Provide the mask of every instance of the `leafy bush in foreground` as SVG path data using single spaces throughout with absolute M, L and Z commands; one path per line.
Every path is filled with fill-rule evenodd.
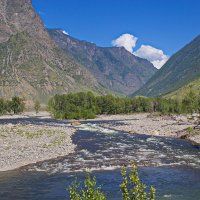
M 75 181 L 68 189 L 70 194 L 70 199 L 73 200 L 106 200 L 106 197 L 104 193 L 102 191 L 101 193 L 101 188 L 97 188 L 96 185 L 96 181 L 95 177 L 92 177 L 88 174 L 84 182 L 84 187 L 80 189 L 79 186 L 81 185 Z
M 123 166 L 121 172 L 123 180 L 121 186 L 120 184 L 120 188 L 122 193 L 123 200 L 155 200 L 155 188 L 151 187 L 149 197 L 148 196 L 147 192 L 145 191 L 146 185 L 141 183 L 137 170 L 137 166 L 133 165 L 129 177 L 127 174 L 125 166 L 124 168 Z
M 149 194 L 145 191 L 146 185 L 142 184 L 141 182 L 138 174 L 136 165 L 133 164 L 132 167 L 129 177 L 127 174 L 126 169 L 124 166 L 121 170 L 122 180 L 123 178 L 120 188 L 122 195 L 122 199 L 125 200 L 155 200 L 155 188 L 151 187 L 150 189 L 150 193 Z M 91 177 L 89 173 L 84 182 L 84 187 L 80 189 L 80 183 L 77 183 L 77 181 L 73 182 L 69 187 L 68 189 L 70 197 L 70 200 L 106 200 L 106 194 L 103 193 L 99 187 L 96 187 L 96 181 L 95 177 Z

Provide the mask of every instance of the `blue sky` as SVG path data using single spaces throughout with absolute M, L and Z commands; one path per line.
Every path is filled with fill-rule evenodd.
M 200 0 L 33 0 L 33 4 L 36 10 L 48 28 L 61 28 L 67 31 L 70 35 L 80 39 L 96 43 L 99 46 L 111 46 L 112 41 L 123 34 L 127 33 L 137 38 L 137 42 L 134 46 L 133 52 L 141 49 L 141 45 L 147 46 L 162 50 L 165 55 L 170 56 L 195 37 L 200 34 Z

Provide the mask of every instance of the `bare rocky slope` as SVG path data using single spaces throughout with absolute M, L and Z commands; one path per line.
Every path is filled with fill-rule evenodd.
M 154 74 L 157 70 L 150 62 L 144 59 L 135 56 L 126 50 L 122 47 L 110 47 L 106 48 L 97 46 L 93 43 L 85 41 L 81 41 L 70 36 L 64 33 L 63 30 L 57 29 L 49 29 L 48 31 L 53 40 L 68 54 L 70 54 L 75 59 L 82 65 L 83 65 L 94 75 L 101 85 L 115 93 L 126 95 L 131 94 L 143 86 Z
M 92 90 L 100 93 L 106 90 L 101 86 L 93 75 L 83 66 L 70 56 L 63 52 L 49 36 L 40 18 L 33 9 L 31 0 L 0 0 L 0 88 L 1 96 L 8 98 L 14 95 L 18 95 L 23 97 L 27 100 L 33 100 L 38 99 L 44 102 L 46 102 L 49 97 L 57 93 L 66 93 L 72 91 Z

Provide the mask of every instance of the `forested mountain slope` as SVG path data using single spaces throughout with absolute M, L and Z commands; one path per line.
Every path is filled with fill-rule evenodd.
M 183 48 L 170 58 L 166 64 L 137 92 L 133 95 L 154 96 L 160 96 L 174 91 L 182 87 L 199 78 L 200 78 L 200 36 L 198 36 L 190 43 Z

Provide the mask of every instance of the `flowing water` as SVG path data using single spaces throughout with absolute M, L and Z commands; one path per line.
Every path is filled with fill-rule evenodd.
M 101 185 L 104 191 L 109 191 L 108 195 L 109 199 L 121 199 L 119 191 L 119 186 L 121 179 L 119 167 L 125 164 L 129 166 L 131 161 L 137 162 L 142 181 L 148 185 L 154 185 L 157 189 L 157 199 L 184 200 L 200 200 L 200 150 L 187 142 L 182 140 L 170 138 L 155 137 L 117 132 L 112 130 L 101 128 L 98 123 L 87 123 L 79 126 L 77 133 L 73 137 L 73 142 L 77 145 L 76 152 L 65 157 L 47 161 L 28 166 L 20 170 L 9 172 L 0 173 L 0 200 L 8 200 L 17 199 L 21 200 L 28 199 L 33 200 L 50 199 L 54 200 L 61 199 L 68 199 L 65 188 L 71 183 L 75 176 L 80 179 L 84 178 L 83 170 L 90 169 L 97 178 L 97 182 Z

